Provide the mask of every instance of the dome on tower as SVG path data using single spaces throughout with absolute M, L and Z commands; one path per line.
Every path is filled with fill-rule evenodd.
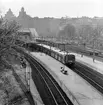
M 24 7 L 22 7 L 21 10 L 21 12 L 24 12 Z
M 24 11 L 24 7 L 22 7 L 20 12 L 19 13 L 19 17 L 25 17 L 26 16 L 26 12 Z

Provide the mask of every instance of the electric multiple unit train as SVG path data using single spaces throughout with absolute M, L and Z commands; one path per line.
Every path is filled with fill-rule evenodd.
M 56 51 L 53 47 L 51 49 L 49 46 L 45 45 L 43 46 L 42 44 L 41 49 L 42 47 L 42 52 L 49 55 L 59 61 L 66 65 L 71 66 L 73 66 L 75 63 L 75 55 L 73 54 L 69 54 L 68 52 L 68 54 L 64 52 L 59 52 L 61 51 L 57 49 Z
M 28 46 L 32 48 L 29 48 L 33 51 L 37 51 L 42 52 L 54 58 L 64 64 L 68 66 L 73 66 L 75 63 L 75 55 L 68 53 L 68 54 L 60 51 L 59 48 L 57 51 L 53 46 L 52 48 L 49 46 L 42 44 L 43 45 L 39 44 L 32 44 Z

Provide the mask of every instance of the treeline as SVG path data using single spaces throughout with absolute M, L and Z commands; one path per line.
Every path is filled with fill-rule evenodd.
M 60 30 L 61 31 L 59 31 L 57 36 L 63 38 L 67 38 L 69 42 L 70 41 L 72 40 L 77 41 L 78 44 L 81 44 L 86 45 L 93 48 L 95 47 L 95 48 L 99 47 L 97 48 L 102 49 L 103 43 L 103 24 L 97 23 L 99 22 L 93 23 L 92 21 L 90 22 L 85 22 L 87 23 L 81 22 L 69 22 L 62 26 Z
M 11 21 L 5 20 L 2 18 L 0 18 L 0 68 L 1 72 L 5 69 L 10 69 L 12 66 L 13 57 L 14 59 L 18 59 L 20 62 L 20 58 L 22 55 L 12 48 L 15 47 L 21 47 L 19 46 L 21 45 L 17 44 L 17 40 L 20 39 L 18 34 L 18 30 L 19 30 L 21 26 L 19 25 L 18 24 L 16 21 L 12 20 Z

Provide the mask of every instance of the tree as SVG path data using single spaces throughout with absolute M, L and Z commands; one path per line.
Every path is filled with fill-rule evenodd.
M 1 19 L 0 20 L 0 68 L 3 68 L 1 69 L 6 68 L 10 68 L 10 57 L 8 56 L 13 55 L 18 57 L 21 55 L 17 53 L 19 52 L 16 52 L 13 48 L 13 46 L 18 46 L 15 44 L 17 37 L 18 39 L 18 34 L 17 34 L 20 27 L 17 23 L 16 21 L 9 21 Z
M 80 44 L 85 44 L 86 45 L 89 41 L 93 31 L 93 29 L 92 25 L 86 24 L 88 25 L 81 25 L 77 27 L 78 39 Z
M 92 31 L 91 41 L 93 45 L 93 49 L 95 49 L 97 45 L 97 41 L 100 37 L 102 32 L 103 32 L 103 25 L 99 25 L 97 24 L 93 26 L 93 33 Z
M 18 31 L 20 27 L 17 23 L 16 21 L 9 21 L 1 19 L 0 20 L 0 73 L 1 75 L 5 72 L 2 71 L 6 70 L 5 71 L 11 70 L 14 75 L 15 70 L 14 72 L 13 66 L 12 63 L 13 65 L 12 59 L 13 61 L 13 57 L 14 57 L 19 60 L 19 61 L 21 64 L 20 60 L 21 56 L 24 56 L 22 55 L 12 48 L 16 46 L 17 47 L 19 46 L 16 44 L 16 40 L 17 40 L 19 36 L 18 35 Z M 2 79 L 4 86 L 3 84 L 4 91 L 7 97 L 6 99 L 14 99 L 14 97 L 17 97 L 17 93 L 14 92 L 18 92 L 14 90 L 16 89 L 15 86 L 13 87 L 10 86 L 14 86 L 9 84 L 11 83 L 9 82 L 7 77 L 6 81 L 4 80 L 0 77 L 0 79 Z M 22 62 L 24 63 L 23 60 Z M 23 65 L 24 67 L 24 64 Z
M 58 35 L 60 37 L 65 37 L 71 39 L 69 40 L 73 40 L 75 38 L 76 34 L 75 26 L 71 24 L 66 24 L 68 25 L 64 26 L 62 30 L 61 29 Z

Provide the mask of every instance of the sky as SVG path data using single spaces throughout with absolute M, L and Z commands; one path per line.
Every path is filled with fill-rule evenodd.
M 35 16 L 42 17 L 67 17 L 65 16 L 72 17 L 79 17 L 83 16 L 94 17 L 94 16 L 103 17 L 103 0 L 0 0 L 0 11 L 3 16 L 7 12 L 10 7 L 11 9 L 14 14 L 14 15 L 18 16 L 19 12 L 22 6 L 25 10 L 27 14 L 33 17 L 37 17 Z

